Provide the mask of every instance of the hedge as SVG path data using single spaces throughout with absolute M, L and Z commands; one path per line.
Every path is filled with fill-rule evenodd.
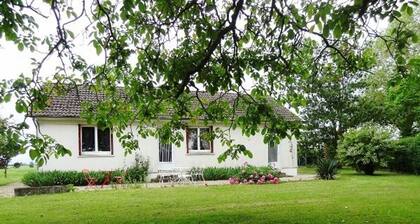
M 82 172 L 74 171 L 59 171 L 55 171 L 35 172 L 31 172 L 24 175 L 22 182 L 27 185 L 33 187 L 45 186 L 62 185 L 66 185 L 83 186 L 87 185 L 84 174 Z M 144 182 L 148 173 L 149 165 L 149 161 L 143 158 L 139 155 L 136 155 L 134 164 L 130 167 L 125 170 L 116 170 L 112 171 L 111 176 L 111 181 L 115 181 L 115 176 L 124 176 L 125 182 L 131 183 Z M 102 171 L 90 171 L 88 175 L 96 180 L 96 184 L 101 185 L 104 180 L 106 172 Z
M 415 136 L 402 138 L 394 142 L 394 149 L 392 154 L 392 158 L 389 163 L 390 169 L 394 171 L 406 173 L 412 173 L 420 175 L 420 133 Z
M 46 186 L 61 185 L 66 185 L 71 184 L 75 186 L 83 186 L 87 185 L 83 172 L 73 171 L 58 171 L 56 170 L 54 171 L 30 172 L 24 175 L 22 181 L 25 184 L 32 187 Z M 97 184 L 102 184 L 105 176 L 105 172 L 99 171 L 90 171 L 89 174 L 92 178 L 96 178 Z M 112 171 L 112 179 L 116 176 L 121 176 L 123 172 L 120 170 Z

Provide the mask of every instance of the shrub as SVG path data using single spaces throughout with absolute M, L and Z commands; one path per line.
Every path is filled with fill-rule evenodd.
M 126 171 L 125 177 L 127 181 L 128 182 L 133 183 L 144 182 L 148 174 L 149 166 L 149 161 L 143 158 L 139 155 L 137 154 L 135 158 L 135 162 L 133 166 L 129 167 Z
M 400 139 L 394 142 L 394 149 L 392 153 L 392 158 L 389 163 L 390 169 L 394 171 L 408 173 L 420 174 L 420 134 L 412 137 L 408 137 Z
M 338 168 L 339 166 L 336 160 L 330 159 L 320 159 L 317 164 L 316 170 L 318 177 L 322 179 L 329 180 L 335 179 L 335 175 L 337 174 Z
M 27 185 L 33 187 L 45 186 L 62 185 L 67 185 L 71 184 L 75 186 L 83 186 L 87 185 L 83 172 L 73 171 L 44 171 L 42 172 L 30 172 L 24 175 L 22 179 L 22 182 Z M 104 180 L 105 172 L 99 171 L 92 171 L 88 174 L 97 180 L 97 184 L 101 184 Z M 120 176 L 124 173 L 120 170 L 115 170 L 117 171 L 112 171 L 112 180 L 116 176 Z
M 285 176 L 277 170 L 270 166 L 258 167 L 245 164 L 244 166 L 240 167 L 208 167 L 203 169 L 203 173 L 205 180 L 227 180 L 230 178 L 235 177 L 241 179 L 247 178 L 251 175 L 256 175 L 254 174 L 263 175 L 267 175 L 271 173 L 273 175 L 278 177 Z
M 22 164 L 18 162 L 16 162 L 13 164 L 14 168 L 20 168 Z
M 29 164 L 30 169 L 31 168 L 34 168 L 34 162 L 32 160 Z
M 338 154 L 340 159 L 344 165 L 348 165 L 354 168 L 359 172 L 362 171 L 368 175 L 372 175 L 377 168 L 381 166 L 385 166 L 390 154 L 391 146 L 390 133 L 382 128 L 377 126 L 369 124 L 357 129 L 350 129 L 343 135 L 343 139 L 339 142 L 338 149 Z
M 245 165 L 240 168 L 240 174 L 236 176 L 233 176 L 229 178 L 229 183 L 233 184 L 237 184 L 241 183 L 246 184 L 262 184 L 269 183 L 276 184 L 280 182 L 279 177 L 284 176 L 284 174 L 283 174 L 271 166 L 261 167 L 252 166 L 247 164 L 243 164 Z
M 226 180 L 233 176 L 239 176 L 239 175 L 241 171 L 240 167 L 206 167 L 208 168 L 204 168 L 203 173 L 205 181 L 206 180 Z

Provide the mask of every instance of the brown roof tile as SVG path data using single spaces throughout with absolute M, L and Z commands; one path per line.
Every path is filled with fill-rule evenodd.
M 32 117 L 39 117 L 62 118 L 80 118 L 81 108 L 81 102 L 87 101 L 90 102 L 100 101 L 104 99 L 104 94 L 91 91 L 87 88 L 80 88 L 80 86 L 77 90 L 75 89 L 70 90 L 67 94 L 59 96 L 54 96 L 50 98 L 50 105 L 42 111 L 36 111 L 31 114 Z M 212 101 L 220 99 L 228 101 L 232 105 L 237 96 L 235 93 L 219 93 L 212 95 L 207 92 L 198 92 L 199 97 L 208 101 Z M 289 121 L 295 121 L 300 120 L 297 115 L 296 115 L 284 107 L 282 106 L 275 106 L 275 111 Z M 237 113 L 238 114 L 244 113 L 242 111 L 238 110 Z M 196 92 L 192 92 L 191 94 L 196 94 Z M 194 104 L 198 104 L 198 102 L 194 102 Z

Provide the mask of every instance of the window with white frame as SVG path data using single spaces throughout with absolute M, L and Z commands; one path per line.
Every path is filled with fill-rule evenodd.
M 111 133 L 109 128 L 103 129 L 102 130 L 94 126 L 81 126 L 80 132 L 81 140 L 80 138 L 81 144 L 81 152 L 86 154 L 93 153 L 111 153 Z
M 164 143 L 160 141 L 159 142 L 159 162 L 172 162 L 172 145 L 170 144 Z
M 187 129 L 187 148 L 188 152 L 197 152 L 201 151 L 204 152 L 211 152 L 212 150 L 212 146 L 211 142 L 207 140 L 205 136 L 206 136 L 210 133 L 211 129 L 210 127 L 190 127 L 188 128 Z

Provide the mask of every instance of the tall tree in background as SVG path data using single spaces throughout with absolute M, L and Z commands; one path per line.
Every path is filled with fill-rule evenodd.
M 49 95 L 60 94 L 81 83 L 88 85 L 92 91 L 105 94 L 107 99 L 84 107 L 83 117 L 91 123 L 113 128 L 128 153 L 138 148 L 134 133 L 123 132 L 134 123 L 140 124 L 132 131 L 144 137 L 155 136 L 178 143 L 182 137 L 180 130 L 185 127 L 184 118 L 205 117 L 205 123 L 218 122 L 230 124 L 231 129 L 241 128 L 245 135 L 263 134 L 265 142 L 278 141 L 282 138 L 298 133 L 299 126 L 294 122 L 286 121 L 274 113 L 272 103 L 287 104 L 295 108 L 303 106 L 305 101 L 298 80 L 308 80 L 316 69 L 323 66 L 325 61 L 319 59 L 331 54 L 341 58 L 350 68 L 358 65 L 350 52 L 361 51 L 361 38 L 375 38 L 381 35 L 370 26 L 370 21 L 386 19 L 398 20 L 402 10 L 413 13 L 413 7 L 418 5 L 415 1 L 363 0 L 338 2 L 334 1 L 246 0 L 171 0 L 82 1 L 78 8 L 69 1 L 57 0 L 25 2 L 21 0 L 2 0 L 0 10 L 0 35 L 15 43 L 20 50 L 47 50 L 45 57 L 35 60 L 33 73 L 0 84 L 0 101 L 9 101 L 12 94 L 17 97 L 16 110 L 24 114 L 47 107 Z M 82 35 L 104 59 L 104 64 L 91 64 L 74 50 L 74 40 Z M 238 154 L 248 152 L 244 146 L 235 144 L 230 137 L 230 130 L 216 129 L 211 138 L 220 138 L 227 148 L 226 154 L 236 158 Z M 233 108 L 220 100 L 206 102 L 191 90 L 206 90 L 211 94 L 231 92 L 237 95 Z M 55 20 L 56 34 L 43 36 L 36 30 L 40 19 L 49 15 Z M 51 80 L 42 79 L 41 68 L 49 57 L 56 57 L 61 59 Z M 160 114 L 171 111 L 171 118 L 156 129 L 154 123 Z M 41 164 L 48 156 L 40 147 L 31 151 Z M 87 26 L 78 33 L 71 29 L 83 21 L 88 21 Z M 314 52 L 308 44 L 319 42 L 321 50 Z M 253 85 L 249 90 L 244 87 L 245 80 L 252 80 Z M 198 107 L 191 107 L 192 98 L 199 102 Z M 416 38 L 408 33 L 399 40 Z M 33 142 L 48 142 L 42 136 Z M 237 110 L 243 111 L 240 116 L 233 116 Z M 401 36 L 391 35 L 389 42 Z M 334 123 L 338 129 L 344 124 Z M 63 153 L 62 147 L 57 147 L 58 152 Z M 121 96 L 121 88 L 126 96 Z M 406 67 L 403 61 L 399 66 Z M 404 42 L 398 47 L 404 48 Z M 47 13 L 41 10 L 47 8 Z
M 306 80 L 302 83 L 302 88 L 305 89 L 305 93 L 308 105 L 301 111 L 302 118 L 304 123 L 303 132 L 299 142 L 300 146 L 300 157 L 303 163 L 313 163 L 318 157 L 323 156 L 331 159 L 335 158 L 338 142 L 346 130 L 359 124 L 357 117 L 360 110 L 358 101 L 361 93 L 365 87 L 363 79 L 368 73 L 366 72 L 371 68 L 374 63 L 374 59 L 372 51 L 368 50 L 359 55 L 349 53 L 353 59 L 357 66 L 349 66 L 340 56 L 335 54 L 329 55 L 321 59 L 322 65 L 313 72 L 310 79 Z
M 9 163 L 11 159 L 20 153 L 25 153 L 26 141 L 22 137 L 20 133 L 21 127 L 12 126 L 6 119 L 0 119 L 0 169 L 4 169 L 4 175 L 7 179 L 7 171 Z
M 387 42 L 386 39 L 378 39 L 374 46 L 375 51 L 378 62 L 371 75 L 366 79 L 368 87 L 361 100 L 361 107 L 364 114 L 359 119 L 362 121 L 373 121 L 385 125 L 392 125 L 398 129 L 402 137 L 410 136 L 414 135 L 420 131 L 420 44 L 417 38 L 407 40 L 403 37 L 408 34 L 400 30 L 406 30 L 410 33 L 420 34 L 420 11 L 418 7 L 413 14 L 405 12 L 399 21 L 393 22 L 385 32 L 387 37 L 397 32 L 401 39 L 391 42 Z M 401 66 L 400 63 L 406 63 L 408 66 Z M 405 59 L 400 56 L 403 54 Z

